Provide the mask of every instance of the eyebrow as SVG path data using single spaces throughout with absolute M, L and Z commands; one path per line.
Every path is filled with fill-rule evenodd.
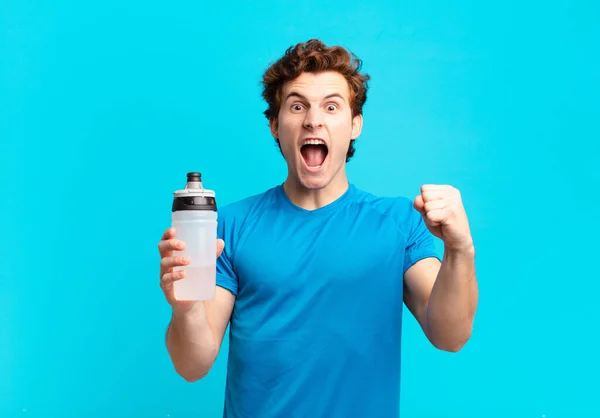
M 308 101 L 306 97 L 299 93 L 298 92 L 292 91 L 286 96 L 285 100 L 287 100 L 291 97 L 297 97 L 301 99 L 301 100 Z M 333 93 L 324 97 L 324 100 L 336 97 L 345 100 L 343 96 L 341 94 L 337 93 Z

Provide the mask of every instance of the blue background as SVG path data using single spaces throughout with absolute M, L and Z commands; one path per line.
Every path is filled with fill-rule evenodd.
M 186 171 L 202 171 L 206 186 L 216 190 L 220 206 L 284 181 L 285 165 L 268 130 L 259 84 L 261 72 L 289 46 L 312 37 L 348 47 L 365 60 L 364 69 L 373 77 L 365 112 L 365 126 L 348 173 L 356 185 L 378 194 L 415 196 L 421 183 L 448 183 L 461 189 L 477 247 L 481 299 L 473 337 L 462 353 L 441 353 L 430 346 L 411 317 L 405 318 L 402 417 L 587 417 L 599 414 L 598 394 L 598 270 L 594 260 L 597 255 L 600 117 L 599 8 L 593 1 L 415 2 L 254 2 L 99 2 L 2 0 L 0 12 L 0 417 L 219 417 L 222 410 L 227 344 L 207 379 L 190 385 L 173 372 L 163 343 L 170 312 L 158 284 L 158 240 L 170 221 L 171 191 L 183 186 Z

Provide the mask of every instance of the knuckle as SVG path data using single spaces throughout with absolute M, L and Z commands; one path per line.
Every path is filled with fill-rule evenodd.
M 165 273 L 161 278 L 161 285 L 165 285 L 169 284 L 172 280 L 172 273 Z
M 436 201 L 431 201 L 426 203 L 425 202 L 424 208 L 426 212 L 429 212 L 434 210 L 438 208 L 439 203 Z
M 161 267 L 166 268 L 170 267 L 172 258 L 170 257 L 166 257 L 162 258 L 160 263 Z
M 428 212 L 426 216 L 427 216 L 427 219 L 431 222 L 437 222 L 439 219 L 439 214 L 437 214 L 434 212 Z

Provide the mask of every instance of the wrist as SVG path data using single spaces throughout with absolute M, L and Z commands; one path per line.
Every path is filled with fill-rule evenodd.
M 444 250 L 445 256 L 448 256 L 454 258 L 469 259 L 473 259 L 475 256 L 475 249 L 474 245 L 472 241 L 456 246 L 446 246 Z
M 205 317 L 203 303 L 194 303 L 191 308 L 185 309 L 179 309 L 175 307 L 172 307 L 172 319 L 177 322 L 184 323 L 193 323 L 203 319 Z

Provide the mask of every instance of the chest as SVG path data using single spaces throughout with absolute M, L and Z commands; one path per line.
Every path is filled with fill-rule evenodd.
M 387 292 L 399 297 L 402 291 L 402 263 L 405 245 L 405 239 L 395 226 L 382 217 L 358 216 L 349 221 L 347 216 L 333 216 L 326 217 L 281 218 L 276 216 L 264 216 L 241 237 L 235 253 L 234 266 L 239 282 L 239 297 L 278 298 L 284 300 L 292 298 L 308 298 L 327 295 L 352 298 L 367 297 L 373 292 Z

